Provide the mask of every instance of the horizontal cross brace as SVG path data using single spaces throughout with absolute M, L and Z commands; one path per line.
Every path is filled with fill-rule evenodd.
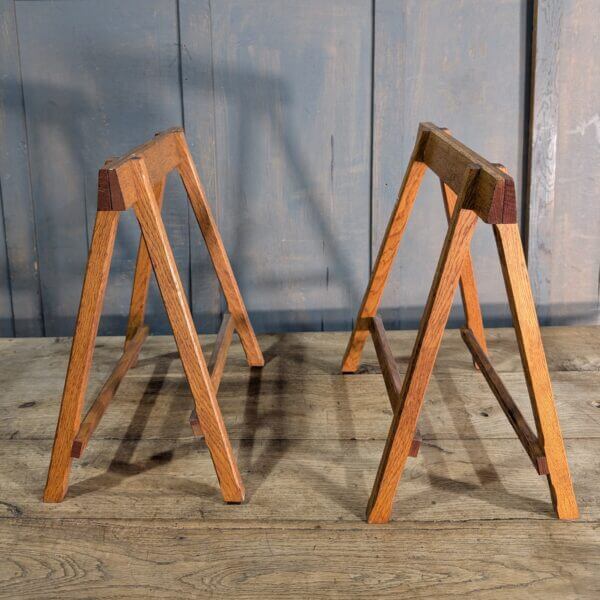
M 549 475 L 547 461 L 538 439 L 530 427 L 499 376 L 493 367 L 487 355 L 483 350 L 470 329 L 464 327 L 461 331 L 461 335 L 474 360 L 481 371 L 528 455 L 539 475 Z
M 135 363 L 143 344 L 149 333 L 149 326 L 142 326 L 127 344 L 125 350 L 85 417 L 73 442 L 71 456 L 75 458 L 80 458 L 106 410 L 116 393 L 120 384 L 128 371 Z
M 370 319 L 369 328 L 380 366 L 392 408 L 395 413 L 401 405 L 401 399 L 402 381 L 393 353 L 389 344 L 381 317 L 377 315 Z M 417 428 L 408 456 L 417 457 L 422 439 Z

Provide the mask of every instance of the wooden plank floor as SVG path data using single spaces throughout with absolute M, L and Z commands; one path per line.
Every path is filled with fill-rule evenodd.
M 247 489 L 247 502 L 240 506 L 223 505 L 206 445 L 192 436 L 187 422 L 192 402 L 171 337 L 149 337 L 136 368 L 130 371 L 81 460 L 75 461 L 68 498 L 58 506 L 40 503 L 71 340 L 65 339 L 0 339 L 0 598 L 403 598 L 473 596 L 480 598 L 599 598 L 600 590 L 600 328 L 546 328 L 544 339 L 581 513 L 579 522 L 559 522 L 553 517 L 545 478 L 537 476 L 480 373 L 476 372 L 457 331 L 447 331 L 419 425 L 424 441 L 419 458 L 408 461 L 390 525 L 366 526 L 364 512 L 392 414 L 372 346 L 368 346 L 359 375 L 339 375 L 339 366 L 348 333 L 291 334 L 260 337 L 267 363 L 263 371 L 249 371 L 238 342 L 234 342 L 218 396 Z M 512 330 L 488 331 L 491 358 L 525 415 L 532 417 Z M 97 392 L 121 351 L 122 338 L 102 338 L 98 343 L 88 400 Z M 415 332 L 390 332 L 390 340 L 401 370 L 405 371 Z M 214 337 L 201 338 L 208 354 Z

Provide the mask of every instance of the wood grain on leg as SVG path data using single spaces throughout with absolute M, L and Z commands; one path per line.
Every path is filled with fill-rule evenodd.
M 483 321 L 471 253 L 470 248 L 467 257 L 464 263 L 459 282 L 461 295 L 467 326 L 472 332 L 482 349 L 487 352 Z M 445 210 L 448 222 L 450 223 L 455 208 L 457 197 L 454 191 L 447 185 L 440 181 Z
M 203 236 L 227 303 L 228 309 L 233 319 L 249 365 L 253 367 L 264 367 L 264 359 L 253 329 L 240 291 L 221 237 L 217 227 L 204 190 L 188 148 L 185 137 L 182 132 L 178 137 L 178 143 L 183 157 L 178 169 Z
M 97 213 L 72 346 L 46 485 L 43 498 L 45 502 L 61 502 L 67 492 L 71 461 L 71 450 L 74 438 L 80 426 L 81 414 L 93 356 L 95 341 L 103 303 L 120 213 L 108 211 Z
M 494 225 L 494 232 L 499 252 L 502 268 L 527 384 L 537 428 L 539 441 L 545 455 L 549 471 L 548 480 L 553 504 L 559 519 L 576 519 L 579 515 L 556 409 L 544 350 L 518 225 L 514 224 Z
M 142 160 L 132 160 L 131 176 L 139 199 L 134 205 L 136 216 L 140 224 L 157 279 L 186 375 L 188 379 L 207 446 L 211 455 L 220 484 L 223 497 L 226 502 L 242 502 L 244 498 L 244 489 L 234 456 L 194 325 L 191 313 L 162 220 L 153 196 L 149 178 Z
M 214 347 L 208 362 L 208 368 L 211 378 L 211 380 L 215 394 L 217 395 L 225 365 L 230 344 L 232 340 L 235 329 L 235 325 L 229 313 L 225 313 L 215 341 Z M 202 432 L 196 411 L 197 410 L 193 409 L 189 419 L 192 430 L 196 436 L 201 436 Z
M 412 156 L 410 161 L 393 211 L 387 226 L 356 321 L 342 361 L 342 373 L 354 373 L 358 368 L 363 348 L 369 333 L 369 319 L 376 315 L 390 271 L 401 241 L 427 165 L 415 159 L 423 143 L 420 133 Z
M 126 344 L 132 339 L 143 324 L 150 280 L 152 273 L 152 266 L 143 236 L 141 236 L 139 244 L 130 304 L 130 308 L 126 336 Z M 162 178 L 154 186 L 153 192 L 159 211 L 162 206 L 166 178 Z
M 461 208 L 477 176 L 478 169 L 470 168 L 466 175 L 460 199 L 446 237 L 419 329 L 402 389 L 400 406 L 394 415 L 367 509 L 367 519 L 369 523 L 386 523 L 391 515 L 394 496 L 413 441 L 419 414 L 449 314 L 461 271 L 478 218 L 475 212 Z
M 370 329 L 371 335 L 381 369 L 392 410 L 395 412 L 400 405 L 402 382 L 400 374 L 391 348 L 387 338 L 381 317 L 377 315 L 370 320 Z M 417 457 L 422 439 L 420 433 L 416 431 L 408 456 Z

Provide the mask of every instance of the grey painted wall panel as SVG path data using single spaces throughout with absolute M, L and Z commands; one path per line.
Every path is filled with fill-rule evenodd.
M 217 191 L 215 112 L 213 80 L 211 10 L 209 0 L 180 0 L 179 9 L 182 80 L 182 98 L 186 136 L 213 212 L 218 221 L 220 210 L 216 195 Z M 194 216 L 190 210 L 191 303 L 196 325 L 199 331 L 216 331 L 220 323 L 222 311 L 220 289 L 214 270 Z
M 532 162 L 529 261 L 531 271 L 536 274 L 534 289 L 543 320 L 547 324 L 578 323 L 600 323 L 600 144 L 600 64 L 597 59 L 600 46 L 600 4 L 592 0 L 573 1 L 543 0 L 538 3 L 535 79 L 533 146 L 537 160 Z
M 370 130 L 371 2 L 363 1 L 226 0 L 212 3 L 214 75 L 215 79 L 218 189 L 221 228 L 250 313 L 258 330 L 349 328 L 356 312 L 369 272 L 369 164 Z
M 439 123 L 490 159 L 504 162 L 522 188 L 529 153 L 529 196 L 522 203 L 532 280 L 542 319 L 545 323 L 599 322 L 599 80 L 597 60 L 599 7 L 593 0 L 537 1 L 536 51 L 533 63 L 528 50 L 532 37 L 526 0 L 405 0 L 139 0 L 23 1 L 0 0 L 0 185 L 2 204 L 0 228 L 0 335 L 70 335 L 73 327 L 96 205 L 97 170 L 106 157 L 122 153 L 165 127 L 183 124 L 257 331 L 350 328 L 397 192 L 420 119 Z M 387 326 L 414 327 L 420 317 L 446 227 L 437 182 L 428 175 L 383 302 Z M 173 176 L 166 191 L 164 216 L 198 328 L 214 332 L 225 307 L 208 256 L 178 180 Z M 139 230 L 130 213 L 120 227 L 101 333 L 120 333 L 124 330 Z M 507 322 L 506 300 L 491 232 L 480 225 L 473 245 L 487 325 Z M 149 320 L 155 334 L 170 330 L 154 283 L 149 304 Z M 535 67 L 531 114 L 531 149 L 528 153 L 530 91 L 527 72 Z M 463 322 L 458 304 L 452 322 Z
M 5 232 L 3 224 L 4 213 L 3 208 L 3 201 L 0 188 L 0 285 L 0 336 L 10 337 L 14 336 L 14 321 L 12 308 L 7 255 L 6 248 Z
M 69 333 L 73 329 L 96 206 L 97 171 L 107 157 L 120 154 L 150 137 L 157 131 L 181 123 L 177 6 L 176 1 L 150 1 L 87 0 L 83 2 L 16 2 L 34 200 L 35 205 L 46 333 L 52 335 Z M 101 329 L 104 334 L 123 332 L 140 229 L 129 211 L 121 218 Z M 181 186 L 170 181 L 166 191 L 163 214 L 184 283 L 189 289 L 189 252 L 188 211 Z M 149 308 L 149 320 L 155 332 L 168 331 L 162 308 L 154 292 Z
M 5 242 L 6 257 L 9 262 L 1 278 L 11 295 L 14 314 L 13 333 L 18 336 L 43 335 L 44 331 L 42 312 L 34 215 L 29 172 L 29 161 L 27 135 L 20 66 L 18 36 L 14 2 L 7 0 L 1 0 L 0 5 L 0 183 L 2 188 Z
M 519 191 L 522 178 L 524 114 L 527 97 L 525 87 L 526 5 L 524 1 L 467 0 L 462 2 L 377 0 L 375 16 L 375 61 L 373 169 L 373 257 L 377 252 L 413 146 L 419 121 L 430 121 L 449 128 L 455 136 L 490 160 L 505 164 L 515 179 Z M 416 327 L 420 318 L 446 232 L 446 222 L 438 180 L 429 172 L 426 176 L 384 295 L 382 313 L 391 327 Z M 472 244 L 475 267 L 486 324 L 496 324 L 507 321 L 508 308 L 491 228 L 480 223 Z M 457 294 L 452 323 L 461 324 L 460 299 Z

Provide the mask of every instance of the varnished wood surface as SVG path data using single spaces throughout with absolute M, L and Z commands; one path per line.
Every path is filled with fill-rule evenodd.
M 83 420 L 72 446 L 72 456 L 77 458 L 81 456 L 107 408 L 117 392 L 120 385 L 130 368 L 135 364 L 141 348 L 150 331 L 147 326 L 142 326 L 127 344 L 124 352 Z
M 210 374 L 211 382 L 216 395 L 218 392 L 228 353 L 235 329 L 235 325 L 230 313 L 225 313 L 219 330 L 216 337 L 212 353 L 208 362 L 207 367 Z M 194 408 L 190 415 L 189 421 L 193 432 L 197 436 L 202 436 L 203 434 L 196 411 Z
M 79 429 L 87 382 L 91 367 L 96 338 L 115 242 L 119 213 L 97 213 L 84 282 L 73 341 L 70 353 L 70 358 L 62 396 L 61 407 L 56 426 L 56 432 L 44 495 L 45 502 L 61 502 L 67 490 L 71 461 L 71 452 L 74 439 Z
M 479 174 L 465 207 L 475 211 L 486 223 L 516 223 L 516 202 L 514 181 L 507 173 L 499 171 L 494 165 L 451 135 L 447 129 L 440 128 L 432 123 L 420 123 L 419 131 L 429 134 L 423 146 L 422 155 L 418 156 L 446 184 L 457 194 L 462 189 L 464 174 L 471 164 L 479 168 Z
M 462 269 L 459 284 L 466 321 L 466 325 L 473 334 L 485 353 L 487 350 L 483 320 L 471 252 L 470 247 Z M 440 180 L 441 190 L 448 224 L 450 225 L 453 213 L 456 205 L 457 197 L 456 193 L 450 187 Z
M 418 419 L 443 335 L 462 268 L 477 221 L 477 214 L 461 207 L 479 170 L 469 169 L 465 176 L 464 187 L 446 236 L 434 278 L 416 338 L 401 393 L 401 400 L 392 421 L 367 508 L 367 519 L 373 523 L 383 523 L 388 521 L 392 513 L 394 496 L 399 483 L 416 429 Z
M 139 199 L 134 206 L 136 216 L 139 222 L 172 328 L 181 359 L 194 400 L 195 408 L 220 481 L 224 500 L 228 502 L 241 502 L 244 497 L 244 489 L 217 401 L 208 370 L 173 254 L 159 211 L 152 193 L 149 177 L 142 161 L 133 161 L 132 181 L 138 190 Z
M 477 341 L 472 331 L 467 328 L 461 329 L 461 334 L 474 359 L 475 363 L 480 369 L 521 443 L 528 454 L 538 474 L 549 475 L 547 462 L 537 437 L 522 414 L 506 387 L 491 363 L 486 353 Z
M 419 424 L 424 438 L 419 457 L 407 463 L 390 524 L 374 528 L 364 523 L 364 508 L 392 414 L 372 344 L 366 346 L 358 376 L 339 374 L 339 360 L 347 341 L 347 333 L 290 334 L 259 337 L 267 361 L 264 370 L 249 372 L 241 344 L 234 338 L 218 397 L 247 490 L 247 502 L 236 507 L 223 504 L 207 448 L 193 437 L 187 421 L 192 402 L 172 337 L 149 337 L 81 461 L 74 461 L 69 497 L 61 504 L 43 504 L 40 499 L 70 345 L 70 339 L 0 340 L 0 455 L 10 459 L 0 461 L 0 547 L 9 549 L 0 563 L 0 597 L 5 598 L 197 598 L 455 597 L 472 595 L 481 598 L 596 598 L 600 590 L 600 485 L 600 328 L 545 328 L 542 333 L 581 514 L 577 522 L 556 521 L 543 477 L 532 476 L 532 467 L 481 374 L 473 370 L 471 358 L 457 330 L 446 331 Z M 489 329 L 487 335 L 490 356 L 523 413 L 532 418 L 513 330 Z M 99 337 L 90 392 L 100 388 L 124 340 Z M 401 372 L 405 371 L 415 332 L 386 332 Z M 210 352 L 216 336 L 200 336 L 203 347 Z
M 567 460 L 558 416 L 555 405 L 550 376 L 540 331 L 525 258 L 517 224 L 502 224 L 493 226 L 506 286 L 518 343 L 540 443 L 544 452 L 549 471 L 548 482 L 554 505 L 558 516 L 565 519 L 577 519 L 579 512 Z

